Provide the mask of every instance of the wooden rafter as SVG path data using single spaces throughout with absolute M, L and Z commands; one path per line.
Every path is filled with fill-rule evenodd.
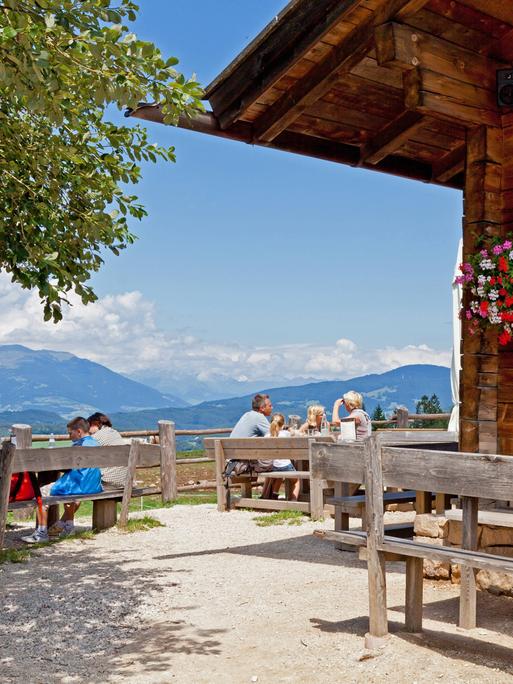
M 448 181 L 464 170 L 466 151 L 466 145 L 462 144 L 446 154 L 435 164 L 433 166 L 433 179 L 442 183 Z
M 310 106 L 326 93 L 337 79 L 341 72 L 348 72 L 364 58 L 371 48 L 374 38 L 374 29 L 376 25 L 387 21 L 396 16 L 399 11 L 411 6 L 411 0 L 388 0 L 374 13 L 361 23 L 336 47 L 302 79 L 280 97 L 259 119 L 255 125 L 255 139 L 261 142 L 270 142 L 300 116 L 304 110 Z
M 413 111 L 407 110 L 385 127 L 368 143 L 362 148 L 361 155 L 361 162 L 365 162 L 373 165 L 378 163 L 390 154 L 398 150 L 404 142 L 414 135 L 415 132 L 423 125 L 424 119 L 423 114 Z
M 277 25 L 275 30 L 270 32 L 264 43 L 245 60 L 223 81 L 207 95 L 222 128 L 227 128 L 232 125 L 243 111 L 257 100 L 264 91 L 273 85 L 295 64 L 306 55 L 313 45 L 317 42 L 348 14 L 359 6 L 363 0 L 306 0 L 299 3 L 287 22 Z

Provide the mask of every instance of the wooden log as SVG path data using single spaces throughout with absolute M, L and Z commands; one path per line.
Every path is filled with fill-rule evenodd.
M 381 447 L 379 436 L 376 434 L 365 441 L 365 465 L 366 473 L 365 482 L 366 486 L 368 569 L 369 615 L 369 640 L 385 638 L 388 633 L 385 556 L 380 552 L 379 547 L 383 540 L 384 533 L 383 502 L 383 486 L 381 462 Z
M 407 632 L 422 632 L 423 594 L 423 558 L 418 558 L 408 557 L 406 560 L 406 588 L 405 611 L 405 628 Z
M 476 625 L 476 594 L 475 573 L 473 568 L 468 566 L 461 566 L 461 585 L 459 615 L 459 626 L 465 629 L 473 629 Z M 464 496 L 462 499 L 462 548 L 471 551 L 477 550 L 478 520 L 478 499 Z
M 302 512 L 306 514 L 310 513 L 310 503 L 303 501 L 288 501 L 281 499 L 277 500 L 267 499 L 255 499 L 242 497 L 240 498 L 234 498 L 232 505 L 236 508 L 242 508 L 268 510 L 292 510 Z
M 175 424 L 171 421 L 160 420 L 158 423 L 159 429 L 160 459 L 160 468 L 162 495 L 162 502 L 167 503 L 177 498 L 176 449 Z
M 409 410 L 405 407 L 397 407 L 396 410 L 397 422 L 396 424 L 397 428 L 408 428 L 409 422 Z
M 0 453 L 0 550 L 3 549 L 8 510 L 10 486 L 15 449 L 15 445 L 8 441 L 4 441 Z
M 132 440 L 129 454 L 127 472 L 123 493 L 120 513 L 119 524 L 120 528 L 126 528 L 128 521 L 129 506 L 132 496 L 133 485 L 139 456 L 139 444 L 136 440 Z

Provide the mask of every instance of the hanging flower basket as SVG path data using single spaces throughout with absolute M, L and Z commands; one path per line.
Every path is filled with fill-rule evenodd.
M 507 345 L 513 338 L 513 233 L 508 233 L 506 237 L 487 238 L 483 243 L 482 248 L 467 261 L 458 266 L 463 275 L 455 277 L 455 282 L 464 286 L 470 296 L 466 299 L 468 303 L 461 310 L 460 315 L 462 319 L 469 322 L 470 333 L 474 333 L 481 329 L 496 328 L 500 345 Z

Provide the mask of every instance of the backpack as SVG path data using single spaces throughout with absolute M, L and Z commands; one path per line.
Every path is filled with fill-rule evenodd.
M 40 496 L 40 489 L 37 480 L 36 473 L 25 471 L 12 474 L 11 478 L 9 496 L 9 502 L 22 501 L 29 501 L 34 499 L 38 496 Z
M 227 480 L 232 477 L 237 477 L 243 475 L 251 475 L 259 473 L 271 472 L 273 469 L 273 460 L 267 460 L 261 459 L 256 461 L 240 460 L 231 460 L 227 462 L 222 476 Z

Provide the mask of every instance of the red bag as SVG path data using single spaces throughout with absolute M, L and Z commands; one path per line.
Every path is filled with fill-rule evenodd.
M 35 499 L 37 495 L 35 488 L 35 484 L 34 480 L 35 474 L 25 471 L 24 472 L 14 473 L 11 478 L 9 498 L 9 502 L 20 501 L 26 501 Z

